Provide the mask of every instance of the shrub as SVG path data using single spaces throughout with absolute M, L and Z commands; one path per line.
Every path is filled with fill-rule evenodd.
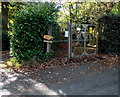
M 34 61 L 39 62 L 43 62 L 43 61 L 46 57 L 47 54 L 46 53 L 45 43 L 43 41 L 43 35 L 47 34 L 48 31 L 51 24 L 56 22 L 57 17 L 57 13 L 58 9 L 55 5 L 54 3 L 29 3 L 25 6 L 24 10 L 21 11 L 16 14 L 15 19 L 13 26 L 13 34 L 11 40 L 11 44 L 13 56 L 20 62 L 26 61 L 26 62 L 34 59 Z
M 22 63 L 21 65 L 15 58 L 11 58 L 7 60 L 6 63 L 8 66 L 19 68 L 22 67 Z
M 106 14 L 108 15 L 103 15 L 98 19 L 99 27 L 99 31 L 98 46 L 98 50 L 100 53 L 115 54 L 120 54 L 120 41 L 119 43 L 120 39 L 120 15 L 110 14 Z

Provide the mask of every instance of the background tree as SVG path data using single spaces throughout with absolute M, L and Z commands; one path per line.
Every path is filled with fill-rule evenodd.
M 9 2 L 2 2 L 2 28 L 3 30 L 7 30 L 9 28 L 7 27 L 8 21 L 8 17 L 9 7 L 8 9 Z
M 14 18 L 15 13 L 23 8 L 23 3 L 21 2 L 1 2 L 2 8 L 2 50 L 4 51 L 5 50 L 9 50 L 10 48 L 10 34 L 12 34 L 12 29 L 11 28 Z
M 9 2 L 3 2 L 1 3 L 2 7 L 2 50 L 9 50 L 10 45 L 9 41 L 8 32 L 8 25 L 7 27 L 8 23 L 8 17 L 9 7 L 8 9 Z
M 64 11 L 60 13 L 65 15 L 60 15 L 65 17 L 64 18 L 62 17 L 59 19 L 62 20 L 62 19 L 64 20 L 62 21 L 67 20 L 69 21 L 70 19 L 71 18 L 73 23 L 80 23 L 85 22 L 96 23 L 98 18 L 101 14 L 106 14 L 111 12 L 111 11 L 117 3 L 113 2 L 68 2 L 70 3 L 61 4 L 59 4 L 63 6 L 63 10 L 61 11 Z M 71 13 L 71 17 L 70 17 L 69 12 L 70 14 L 69 10 L 70 11 L 69 7 L 70 5 L 72 6 L 71 9 L 72 10 Z

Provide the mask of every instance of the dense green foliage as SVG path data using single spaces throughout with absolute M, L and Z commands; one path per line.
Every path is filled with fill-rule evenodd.
M 117 2 L 113 9 L 112 9 L 110 13 L 113 14 L 120 14 L 120 1 L 118 2 Z
M 120 15 L 110 14 L 106 15 L 102 15 L 99 19 L 98 21 L 99 23 L 99 33 L 98 46 L 99 52 L 104 53 L 119 54 L 120 54 Z
M 57 18 L 58 7 L 53 3 L 42 3 L 38 2 L 40 3 L 29 3 L 23 8 L 25 9 L 21 11 L 16 14 L 13 26 L 13 34 L 11 40 L 11 44 L 13 55 L 19 62 L 32 61 L 30 60 L 37 62 L 41 62 L 47 58 L 48 60 L 48 56 L 52 55 L 47 53 L 46 52 L 45 42 L 44 44 L 43 40 L 43 35 L 47 34 L 48 30 L 50 30 L 52 24 L 56 25 L 57 26 L 56 20 Z
M 12 33 L 12 25 L 15 18 L 15 14 L 19 11 L 20 11 L 24 8 L 25 4 L 26 3 L 20 2 L 9 2 L 8 9 L 9 9 L 8 14 L 8 25 L 7 23 L 8 27 L 8 34 L 11 35 Z

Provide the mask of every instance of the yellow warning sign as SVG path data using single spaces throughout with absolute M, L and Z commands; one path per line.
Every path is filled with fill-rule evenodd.
M 53 36 L 48 35 L 44 35 L 44 39 L 50 40 L 53 39 Z
M 93 31 L 92 27 L 89 27 L 89 33 L 92 33 Z

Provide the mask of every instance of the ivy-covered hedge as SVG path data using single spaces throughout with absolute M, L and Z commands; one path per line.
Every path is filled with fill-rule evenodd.
M 106 14 L 108 15 L 103 15 L 98 19 L 99 27 L 99 31 L 98 46 L 98 50 L 100 53 L 115 54 L 120 54 L 120 15 L 114 14 Z
M 33 60 L 33 61 L 37 62 L 41 62 L 47 58 L 48 58 L 48 54 L 50 56 L 51 54 L 46 53 L 46 49 L 45 44 L 43 41 L 43 35 L 47 33 L 49 29 L 52 24 L 56 24 L 57 15 L 58 9 L 54 3 L 35 3 L 31 2 L 33 3 L 29 3 L 23 8 L 25 9 L 21 11 L 16 14 L 15 19 L 13 26 L 13 34 L 11 38 L 11 43 L 12 53 L 15 58 L 20 62 L 25 62 Z

